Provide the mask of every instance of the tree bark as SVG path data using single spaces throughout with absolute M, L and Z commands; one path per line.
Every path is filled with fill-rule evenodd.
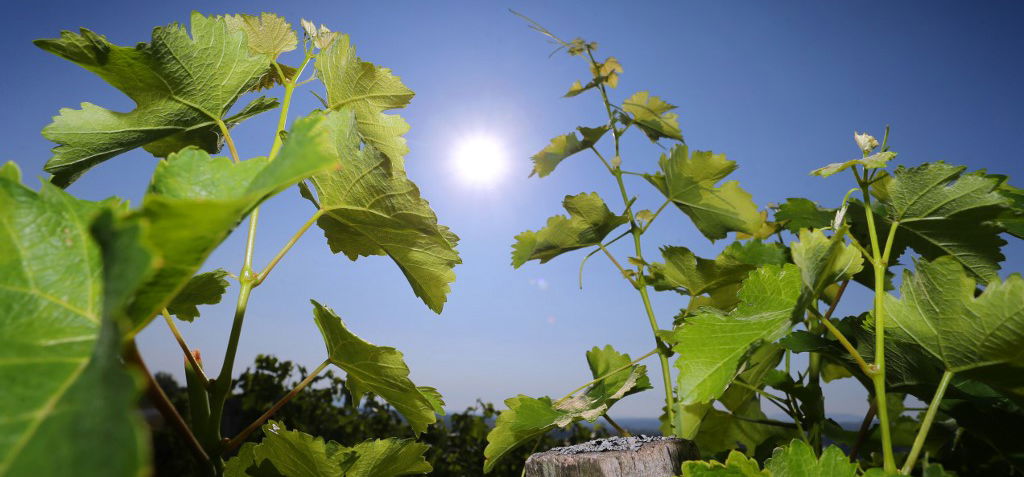
M 699 453 L 695 444 L 691 441 L 679 439 L 664 439 L 643 443 L 638 450 L 619 450 L 566 453 L 564 449 L 556 449 L 534 454 L 527 460 L 525 467 L 525 477 L 668 477 L 680 475 L 682 461 L 699 459 Z

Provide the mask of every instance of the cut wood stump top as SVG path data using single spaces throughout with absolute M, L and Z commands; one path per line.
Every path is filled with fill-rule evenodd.
M 526 462 L 525 477 L 672 477 L 680 474 L 682 461 L 699 459 L 699 453 L 694 443 L 687 440 L 664 437 L 641 436 L 617 437 L 595 440 L 573 446 L 554 448 L 544 452 L 533 454 Z

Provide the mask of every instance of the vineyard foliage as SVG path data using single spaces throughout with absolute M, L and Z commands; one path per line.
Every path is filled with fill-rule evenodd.
M 312 313 L 325 341 L 324 361 L 316 370 L 237 435 L 221 436 L 224 405 L 232 390 L 232 369 L 250 296 L 303 233 L 317 224 L 331 250 L 353 260 L 370 255 L 388 255 L 405 274 L 413 291 L 432 310 L 441 313 L 458 263 L 457 236 L 441 224 L 404 170 L 406 122 L 388 111 L 406 106 L 414 95 L 390 70 L 360 59 L 349 37 L 303 20 L 301 38 L 287 21 L 273 14 L 212 16 L 193 13 L 188 27 L 176 24 L 154 28 L 150 42 L 122 47 L 87 29 L 37 41 L 36 45 L 99 76 L 134 102 L 136 108 L 124 113 L 89 103 L 61 110 L 42 134 L 57 144 L 44 168 L 53 175 L 37 191 L 22 183 L 20 168 L 11 161 L 0 169 L 0 338 L 6 344 L 0 355 L 0 380 L 7 383 L 1 397 L 0 476 L 138 476 L 151 471 L 149 436 L 135 408 L 141 390 L 180 434 L 203 475 L 300 475 L 397 476 L 431 471 L 423 455 L 429 446 L 413 440 L 385 437 L 345 446 L 267 420 L 332 364 L 346 373 L 348 389 L 357 400 L 368 392 L 388 402 L 420 435 L 445 411 L 439 391 L 412 383 L 400 350 L 363 341 L 329 308 L 313 300 Z M 141 148 L 159 159 L 141 203 L 135 207 L 116 197 L 98 202 L 77 199 L 63 190 L 95 167 L 117 167 L 118 155 Z M 179 415 L 143 364 L 133 337 L 160 316 L 182 348 L 188 387 L 188 418 Z M 293 187 L 314 204 L 308 221 L 263 269 L 255 269 L 252 257 L 260 204 Z M 174 320 L 202 320 L 200 306 L 220 302 L 230 287 L 238 290 L 238 300 L 221 370 L 214 376 L 186 344 Z M 265 157 L 240 158 L 230 131 L 242 121 L 277 109 L 277 128 L 266 133 L 269 150 Z M 239 273 L 202 269 L 207 258 L 248 217 L 248 239 Z M 317 79 L 327 93 L 323 108 L 293 119 L 288 114 L 295 89 Z M 280 61 L 281 54 L 298 49 L 301 54 L 295 67 Z M 282 85 L 283 99 L 259 96 L 258 91 Z M 241 445 L 262 428 L 263 441 Z
M 569 157 L 589 153 L 619 191 L 617 207 L 592 191 L 566 196 L 563 205 L 569 215 L 553 215 L 544 227 L 515 236 L 511 262 L 515 269 L 534 259 L 542 264 L 578 249 L 587 251 L 579 272 L 593 255 L 605 255 L 639 297 L 637 310 L 650 327 L 655 349 L 635 360 L 628 360 L 561 398 L 512 397 L 488 437 L 486 471 L 513 447 L 528 443 L 536 426 L 598 420 L 614 403 L 593 390 L 617 381 L 628 370 L 647 380 L 642 360 L 657 354 L 664 397 L 662 433 L 695 440 L 706 460 L 684 463 L 683 476 L 784 476 L 927 475 L 1018 475 L 1024 472 L 1020 440 L 999 438 L 996 422 L 1020 422 L 1024 415 L 1021 379 L 1024 365 L 1024 278 L 1000 270 L 1007 237 L 1021 238 L 1020 221 L 1024 214 L 1021 190 L 1009 184 L 1008 177 L 939 162 L 893 166 L 899 156 L 890 148 L 888 127 L 881 142 L 867 133 L 854 133 L 857 157 L 809 171 L 832 182 L 848 177 L 855 187 L 826 207 L 798 196 L 761 208 L 731 175 L 739 166 L 719 152 L 691 150 L 685 143 L 675 106 L 646 90 L 633 93 L 616 103 L 612 95 L 623 83 L 624 65 L 614 57 L 597 57 L 597 44 L 580 39 L 564 41 L 531 19 L 522 17 L 560 49 L 587 62 L 591 78 L 573 83 L 565 97 L 596 97 L 605 113 L 601 125 L 558 136 L 533 157 L 535 177 L 547 177 Z M 644 235 L 655 221 L 665 226 L 674 207 L 684 214 L 700 234 L 712 241 L 732 238 L 716 257 L 704 259 L 682 244 L 662 244 L 660 263 L 645 256 Z M 826 415 L 822 382 L 854 378 L 864 386 L 870 408 L 859 431 L 846 431 Z M 862 314 L 843 318 L 832 315 L 849 285 L 865 285 L 874 295 L 873 305 Z M 660 159 L 624 158 L 620 141 L 634 130 L 662 148 Z M 687 299 L 672 321 L 655 315 L 650 298 L 651 291 L 670 291 Z M 659 208 L 639 210 L 639 197 L 630 193 L 634 182 L 648 186 Z M 928 407 L 915 416 L 905 409 L 908 395 L 925 402 Z M 761 405 L 773 405 L 789 419 L 768 419 Z M 799 353 L 808 354 L 807 369 L 795 369 L 791 357 Z

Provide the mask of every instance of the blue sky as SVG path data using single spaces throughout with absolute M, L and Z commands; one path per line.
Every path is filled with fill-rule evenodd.
M 260 352 L 314 366 L 326 356 L 307 301 L 312 298 L 334 308 L 357 334 L 374 343 L 394 346 L 405 353 L 415 383 L 440 388 L 452 409 L 461 409 L 479 398 L 496 403 L 517 393 L 559 396 L 590 379 L 583 353 L 592 346 L 609 344 L 637 356 L 654 347 L 639 298 L 599 256 L 588 263 L 583 291 L 575 284 L 581 253 L 568 254 L 540 267 L 533 262 L 514 271 L 508 263 L 513 235 L 542 226 L 547 217 L 559 212 L 563 195 L 595 191 L 619 208 L 617 188 L 594 157 L 572 156 L 546 179 L 528 178 L 531 154 L 576 126 L 602 124 L 603 109 L 597 96 L 561 97 L 573 81 L 588 77 L 585 63 L 561 53 L 549 58 L 552 46 L 505 9 L 520 10 L 566 39 L 580 36 L 600 43 L 598 56 L 616 56 L 626 68 L 613 101 L 645 89 L 679 106 L 681 127 L 691 147 L 722 152 L 741 165 L 733 175 L 761 206 L 801 195 L 834 207 L 851 184 L 843 174 L 826 180 L 806 175 L 812 168 L 855 157 L 854 129 L 880 135 L 886 123 L 892 125 L 891 143 L 901 165 L 940 160 L 1019 177 L 1024 133 L 1024 37 L 1020 29 L 1024 6 L 1016 2 L 491 2 L 107 2 L 22 2 L 6 9 L 0 32 L 9 64 L 0 79 L 6 106 L 0 114 L 5 139 L 0 148 L 0 160 L 17 160 L 28 177 L 40 176 L 51 146 L 38 132 L 59 109 L 87 101 L 116 110 L 131 110 L 131 101 L 90 73 L 33 47 L 30 40 L 85 26 L 124 46 L 148 40 L 152 27 L 186 19 L 194 7 L 206 14 L 276 12 L 296 24 L 304 17 L 351 35 L 362 58 L 392 68 L 417 95 L 403 116 L 410 124 L 408 170 L 443 222 L 461 236 L 462 265 L 443 315 L 434 315 L 412 293 L 398 269 L 385 257 L 352 261 L 331 254 L 318 231 L 309 232 L 252 297 L 236 364 L 247 365 Z M 69 189 L 77 195 L 97 199 L 114 194 L 138 201 L 156 162 L 154 158 L 138 150 L 100 165 Z M 459 179 L 451 160 L 458 143 L 481 133 L 498 139 L 508 160 L 508 174 L 490 188 L 469 187 Z M 264 265 L 312 212 L 294 191 L 286 191 L 262 208 L 255 263 Z M 199 321 L 181 326 L 189 344 L 202 350 L 207 367 L 218 370 L 230 325 L 234 293 L 220 306 L 206 307 Z M 679 211 L 667 210 L 646 237 L 646 256 L 656 259 L 659 244 L 683 245 L 709 257 L 727 243 L 709 244 Z M 138 339 L 150 367 L 180 374 L 181 355 L 165 325 L 157 320 Z M 235 139 L 243 156 L 266 155 L 276 114 L 266 114 L 237 127 Z M 866 410 L 865 393 L 850 380 L 830 385 L 829 412 L 853 415 Z M 653 171 L 661 150 L 638 135 L 623 146 L 623 168 Z M 616 406 L 615 417 L 647 417 L 658 413 L 660 389 L 629 398 Z M 241 263 L 243 233 L 235 233 L 204 267 L 237 271 Z M 681 297 L 659 294 L 654 305 L 663 327 L 685 302 Z M 657 191 L 634 180 L 627 184 L 641 207 L 658 207 Z M 1016 242 L 1005 248 L 1008 271 L 1024 270 L 1024 248 Z M 853 292 L 840 311 L 857 312 L 869 304 L 867 292 Z M 299 91 L 292 111 L 299 113 L 317 107 L 312 95 Z M 632 250 L 615 248 L 621 258 Z

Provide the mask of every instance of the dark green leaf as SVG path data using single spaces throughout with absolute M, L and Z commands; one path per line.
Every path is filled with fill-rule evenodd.
M 798 233 L 802 228 L 815 229 L 829 227 L 836 213 L 836 209 L 823 208 L 808 199 L 800 198 L 789 198 L 786 202 L 778 206 L 775 216 L 776 221 L 782 223 L 784 228 L 793 233 Z
M 191 322 L 200 315 L 196 305 L 206 305 L 219 303 L 229 284 L 226 278 L 229 273 L 221 268 L 210 272 L 201 273 L 193 277 L 177 295 L 166 308 L 170 313 L 180 319 Z

